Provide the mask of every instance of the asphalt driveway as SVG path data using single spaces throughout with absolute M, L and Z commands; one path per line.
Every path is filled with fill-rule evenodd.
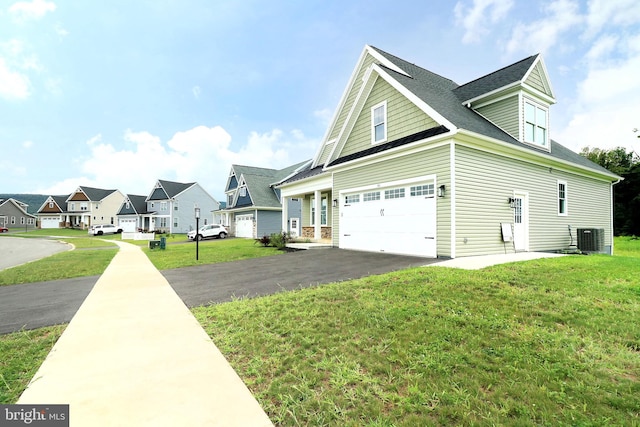
M 433 263 L 439 260 L 377 253 L 370 253 L 328 248 L 299 251 L 273 256 L 225 263 L 166 270 L 161 272 L 188 307 L 229 301 L 235 298 L 263 296 L 286 290 L 292 290 L 328 283 L 353 279 Z M 24 329 L 31 329 L 69 322 L 97 281 L 100 276 L 92 276 L 65 280 L 0 287 L 0 335 Z
M 280 255 L 233 262 L 166 270 L 161 272 L 187 306 L 191 307 L 221 302 L 229 301 L 235 298 L 263 296 L 286 290 L 293 290 L 328 283 L 348 280 L 438 262 L 438 260 L 425 258 L 344 250 L 335 248 L 325 248 L 299 251 Z

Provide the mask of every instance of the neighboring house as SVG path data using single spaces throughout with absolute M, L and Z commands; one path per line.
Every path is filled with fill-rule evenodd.
M 300 235 L 301 205 L 300 199 L 294 198 L 289 198 L 284 209 L 286 213 L 283 217 L 283 205 L 280 199 L 280 191 L 275 186 L 294 174 L 301 168 L 309 164 L 309 160 L 279 170 L 239 165 L 232 165 L 225 189 L 227 207 L 222 212 L 222 221 L 229 229 L 231 235 L 247 238 L 257 238 L 286 230 L 293 235 Z
M 293 198 L 302 198 L 302 235 L 315 239 L 326 238 L 340 248 L 434 257 L 454 257 L 522 251 L 553 251 L 567 248 L 576 241 L 576 228 L 604 229 L 603 250 L 611 253 L 613 244 L 612 215 L 613 185 L 621 178 L 550 139 L 553 132 L 550 108 L 556 101 L 541 55 L 535 55 L 462 85 L 371 46 L 365 46 L 321 145 L 309 167 L 280 184 L 284 206 Z
M 71 195 L 59 195 L 57 196 L 49 196 L 36 212 L 39 220 L 39 228 L 46 229 L 51 229 L 64 228 L 66 220 L 66 208 L 67 204 L 66 201 Z
M 119 190 L 101 189 L 83 186 L 79 186 L 66 200 L 66 209 L 64 223 L 64 227 L 69 227 L 86 229 L 93 225 L 111 224 L 116 225 L 116 216 L 125 197 Z
M 150 194 L 146 199 L 146 209 L 148 222 L 145 221 L 143 228 L 149 231 L 159 231 L 171 233 L 186 233 L 195 228 L 196 223 L 195 216 L 195 207 L 200 209 L 200 215 L 199 225 L 209 224 L 214 217 L 207 217 L 219 209 L 219 203 L 196 182 L 188 183 L 181 183 L 163 180 L 158 180 Z
M 0 226 L 12 229 L 12 228 L 25 230 L 28 229 L 34 229 L 36 225 L 37 216 L 27 212 L 28 205 L 13 198 L 9 198 L 7 199 L 0 199 Z
M 125 199 L 117 214 L 118 222 L 118 226 L 125 232 L 135 232 L 139 230 L 145 230 L 149 228 L 150 219 L 154 214 L 147 212 L 146 196 L 128 194 Z

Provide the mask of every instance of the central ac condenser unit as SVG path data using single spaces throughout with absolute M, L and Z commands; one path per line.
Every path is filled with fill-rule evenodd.
M 592 228 L 577 228 L 577 237 L 578 249 L 584 252 L 604 252 L 604 229 Z

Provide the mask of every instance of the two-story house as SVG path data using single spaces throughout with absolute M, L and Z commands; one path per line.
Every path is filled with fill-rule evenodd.
M 149 231 L 158 231 L 182 234 L 194 229 L 196 224 L 195 215 L 195 207 L 199 208 L 201 216 L 199 222 L 200 226 L 213 222 L 213 212 L 220 210 L 220 204 L 196 182 L 182 183 L 164 180 L 158 180 L 146 200 L 146 211 L 144 215 L 143 228 Z
M 278 233 L 284 230 L 295 236 L 300 236 L 301 200 L 296 198 L 289 198 L 284 209 L 280 199 L 280 190 L 275 186 L 292 175 L 310 162 L 306 161 L 279 170 L 239 165 L 232 165 L 225 188 L 226 200 L 226 208 L 221 211 L 222 221 L 228 227 L 231 234 L 237 237 L 252 238 L 257 238 L 274 233 Z M 286 228 L 280 229 L 285 224 Z
M 111 189 L 102 189 L 83 186 L 79 186 L 66 200 L 66 206 L 64 224 L 65 227 L 69 227 L 86 229 L 93 225 L 111 224 L 116 225 L 117 213 L 124 199 L 124 195 L 119 190 Z

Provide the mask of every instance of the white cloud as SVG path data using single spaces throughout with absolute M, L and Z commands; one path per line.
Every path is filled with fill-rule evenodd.
M 226 180 L 231 164 L 243 164 L 261 167 L 281 168 L 309 157 L 315 148 L 316 141 L 308 140 L 298 129 L 287 133 L 277 129 L 264 133 L 251 132 L 245 145 L 237 149 L 231 148 L 232 138 L 222 127 L 198 126 L 189 130 L 175 133 L 173 137 L 164 144 L 158 136 L 145 131 L 137 132 L 128 130 L 123 134 L 124 148 L 117 148 L 115 144 L 103 141 L 102 135 L 98 134 L 86 142 L 89 152 L 86 158 L 79 160 L 81 176 L 70 178 L 38 191 L 48 194 L 71 192 L 79 185 L 87 185 L 102 188 L 116 188 L 125 193 L 146 195 L 158 179 L 175 180 L 181 182 L 198 182 L 215 197 L 222 197 Z
M 514 28 L 510 39 L 507 43 L 506 48 L 507 53 L 511 54 L 524 51 L 529 54 L 536 52 L 544 53 L 557 43 L 563 33 L 567 32 L 583 22 L 583 17 L 579 12 L 579 6 L 577 2 L 573 0 L 558 0 L 545 4 L 543 7 L 544 16 L 539 20 L 527 23 L 519 22 Z
M 16 19 L 20 21 L 41 19 L 46 13 L 55 11 L 56 7 L 55 3 L 44 0 L 32 0 L 31 2 L 21 1 L 17 2 L 10 6 L 8 10 L 14 17 Z
M 192 92 L 195 98 L 198 99 L 199 99 L 201 92 L 201 88 L 199 86 L 195 86 L 192 88 Z
M 28 52 L 27 46 L 24 41 L 17 39 L 0 42 L 0 98 L 4 98 L 8 100 L 17 99 L 27 99 L 31 94 L 32 86 L 28 73 L 39 73 L 45 69 L 40 63 L 36 55 Z
M 33 142 L 29 140 L 22 142 L 22 144 L 23 148 L 28 149 L 32 147 L 33 146 Z
M 584 79 L 577 84 L 577 100 L 571 107 L 573 115 L 565 127 L 557 132 L 554 137 L 577 151 L 586 146 L 608 149 L 621 146 L 638 151 L 638 141 L 632 129 L 640 126 L 640 78 L 640 47 L 636 46 L 640 38 L 640 34 L 625 35 L 621 33 L 617 36 L 604 36 L 597 40 L 585 56 L 586 73 Z
M 26 75 L 11 69 L 6 63 L 4 58 L 0 57 L 0 97 L 8 100 L 21 99 L 26 99 L 31 94 L 31 84 L 29 79 Z
M 588 8 L 586 20 L 587 29 L 584 36 L 590 37 L 598 33 L 603 29 L 610 28 L 614 26 L 621 27 L 637 24 L 640 20 L 640 3 L 636 0 L 592 0 L 588 2 Z
M 68 34 L 69 36 L 69 31 L 62 27 L 62 24 L 58 23 L 56 23 L 54 27 L 54 30 L 59 37 L 62 38 L 67 36 Z
M 480 42 L 486 35 L 490 33 L 490 27 L 504 19 L 513 6 L 513 0 L 473 0 L 472 6 L 464 5 L 462 1 L 457 2 L 454 8 L 454 12 L 457 24 L 462 26 L 465 30 L 462 41 L 467 44 Z

